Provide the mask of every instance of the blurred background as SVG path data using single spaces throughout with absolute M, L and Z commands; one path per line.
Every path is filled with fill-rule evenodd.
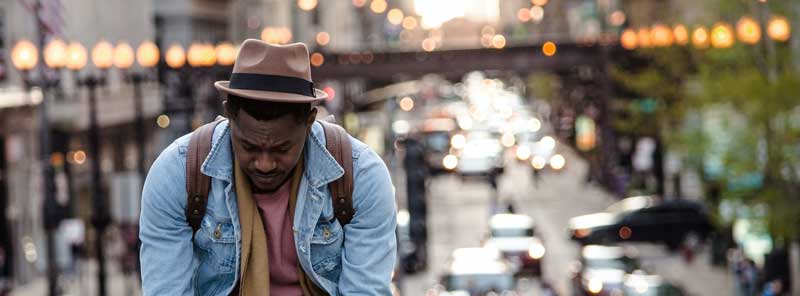
M 399 261 L 393 279 L 395 291 L 403 295 L 800 295 L 800 37 L 800 2 L 790 0 L 219 0 L 1 0 L 0 5 L 0 287 L 0 295 L 139 295 L 137 230 L 141 184 L 151 163 L 173 140 L 221 114 L 221 97 L 211 84 L 228 79 L 238 46 L 245 38 L 259 38 L 272 43 L 304 42 L 309 46 L 314 82 L 330 96 L 320 107 L 384 158 L 397 188 Z

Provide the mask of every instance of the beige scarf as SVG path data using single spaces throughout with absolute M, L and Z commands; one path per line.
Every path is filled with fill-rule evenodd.
M 239 296 L 269 296 L 269 271 L 267 245 L 267 238 L 258 208 L 254 201 L 249 183 L 240 167 L 237 160 L 234 160 L 234 171 L 235 184 L 242 236 L 241 264 L 239 290 Z M 290 199 L 289 203 L 290 217 L 294 218 L 294 211 L 300 182 L 304 168 L 304 162 L 302 156 L 294 170 L 290 182 Z M 302 268 L 298 265 L 299 281 L 304 295 L 308 296 L 327 295 L 326 293 L 314 285 L 303 272 Z

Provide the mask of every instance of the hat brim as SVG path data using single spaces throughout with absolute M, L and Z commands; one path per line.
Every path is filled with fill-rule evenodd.
M 290 93 L 254 90 L 238 89 L 233 89 L 229 87 L 229 81 L 218 81 L 213 85 L 221 92 L 231 94 L 242 97 L 255 100 L 272 102 L 295 103 L 314 103 L 319 102 L 328 98 L 327 93 L 319 89 L 314 89 L 315 93 L 315 97 L 311 97 L 303 95 Z

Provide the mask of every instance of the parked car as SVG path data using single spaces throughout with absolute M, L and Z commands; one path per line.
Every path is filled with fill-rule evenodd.
M 703 242 L 712 229 L 709 216 L 703 206 L 698 202 L 686 199 L 671 199 L 667 200 L 654 196 L 638 196 L 624 199 L 612 205 L 604 212 L 575 217 L 570 220 L 569 227 L 571 238 L 583 244 L 605 244 L 626 241 L 665 243 L 670 249 L 676 249 L 686 242 Z
M 503 257 L 511 263 L 517 274 L 531 274 L 535 276 L 542 276 L 542 263 L 546 250 L 541 240 L 535 236 L 534 225 L 534 220 L 530 217 L 526 215 L 514 214 L 496 214 L 491 217 L 489 223 L 489 233 L 485 245 L 487 247 L 494 248 L 500 251 Z
M 482 296 L 492 292 L 499 294 L 508 291 L 515 291 L 515 280 L 513 270 L 509 263 L 503 259 L 498 251 L 490 248 L 476 247 L 478 248 L 462 248 L 454 250 L 449 258 L 446 271 L 441 278 L 441 284 L 435 291 L 434 295 L 459 295 Z
M 573 290 L 573 295 L 619 295 L 623 291 L 626 274 L 632 273 L 639 269 L 639 262 L 632 254 L 623 247 L 613 246 L 589 245 L 582 248 L 577 261 L 575 261 L 571 267 L 571 274 Z

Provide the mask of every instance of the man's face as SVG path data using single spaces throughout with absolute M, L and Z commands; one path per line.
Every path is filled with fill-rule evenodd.
M 279 118 L 267 121 L 259 121 L 240 108 L 232 124 L 232 146 L 240 166 L 251 183 L 252 191 L 256 193 L 267 193 L 276 191 L 288 178 L 299 159 L 303 150 L 305 141 L 317 112 L 313 108 L 306 120 L 298 120 L 292 115 L 286 115 Z

